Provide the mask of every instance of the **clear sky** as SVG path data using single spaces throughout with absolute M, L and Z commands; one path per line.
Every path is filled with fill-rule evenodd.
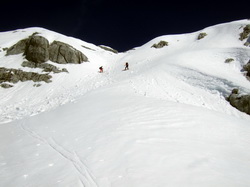
M 83 40 L 98 45 L 107 45 L 119 51 L 124 51 L 141 45 L 156 37 L 163 35 L 172 34 L 188 33 L 200 30 L 206 27 L 221 23 L 250 18 L 250 1 L 243 0 L 239 1 L 201 1 L 188 1 L 164 0 L 98 0 L 54 0 L 12 1 L 6 0 L 0 3 L 1 7 L 0 14 L 0 32 L 30 27 L 41 27 Z

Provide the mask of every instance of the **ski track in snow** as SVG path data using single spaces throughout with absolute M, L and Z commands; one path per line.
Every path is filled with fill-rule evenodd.
M 34 138 L 47 145 L 61 156 L 70 162 L 71 162 L 74 167 L 79 175 L 79 180 L 80 180 L 83 187 L 98 187 L 98 185 L 94 176 L 89 169 L 85 163 L 79 158 L 78 154 L 74 151 L 70 151 L 66 149 L 52 138 L 51 137 L 47 140 L 39 135 L 39 134 L 29 128 L 22 123 L 21 125 L 20 123 L 20 128 L 24 131 L 29 135 Z

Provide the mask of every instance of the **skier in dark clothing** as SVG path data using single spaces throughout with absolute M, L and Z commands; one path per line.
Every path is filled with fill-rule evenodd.
M 127 61 L 125 64 L 125 69 L 123 70 L 129 70 L 129 65 Z
M 99 68 L 100 71 L 98 72 L 103 73 L 103 67 L 102 66 L 100 67 Z

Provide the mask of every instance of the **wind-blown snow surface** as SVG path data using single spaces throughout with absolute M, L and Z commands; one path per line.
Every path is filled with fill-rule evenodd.
M 238 41 L 239 35 L 244 25 L 250 24 L 250 20 L 243 20 L 210 27 L 198 32 L 188 34 L 164 36 L 157 38 L 138 48 L 116 55 L 105 51 L 91 44 L 39 28 L 20 30 L 16 32 L 0 33 L 0 44 L 2 48 L 11 46 L 17 41 L 28 36 L 36 31 L 52 41 L 56 39 L 70 44 L 82 51 L 91 61 L 80 65 L 59 65 L 68 69 L 69 73 L 53 74 L 53 82 L 37 88 L 33 87 L 33 82 L 20 83 L 9 89 L 0 89 L 1 116 L 0 133 L 0 186 L 43 186 L 128 187 L 161 187 L 165 186 L 178 187 L 222 187 L 245 187 L 250 185 L 250 117 L 230 106 L 224 99 L 235 86 L 245 93 L 250 91 L 250 82 L 246 80 L 241 71 L 242 66 L 249 60 L 250 48 L 243 46 L 244 41 Z M 4 57 L 5 52 L 0 52 L 0 66 L 21 68 L 22 55 Z M 169 46 L 159 49 L 150 48 L 154 44 L 162 40 L 169 41 Z M 205 32 L 209 35 L 201 40 L 196 40 L 200 32 Z M 122 71 L 127 60 L 130 65 L 130 71 Z M 99 65 L 104 65 L 104 74 L 97 73 Z M 235 58 L 234 62 L 228 64 L 223 62 L 228 58 Z

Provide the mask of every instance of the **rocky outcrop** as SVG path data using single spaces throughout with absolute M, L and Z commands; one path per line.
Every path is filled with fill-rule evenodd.
M 250 59 L 247 64 L 243 66 L 243 70 L 247 72 L 246 75 L 246 76 L 250 78 Z
M 63 64 L 71 63 L 78 64 L 88 61 L 88 59 L 83 53 L 78 50 L 67 44 L 62 42 L 56 41 L 49 45 L 49 43 L 47 39 L 41 36 L 36 35 L 39 33 L 34 33 L 34 34 L 29 37 L 29 38 L 21 40 L 11 47 L 7 49 L 7 51 L 6 55 L 14 55 L 23 53 L 27 60 L 30 61 L 37 63 L 43 63 L 49 60 L 56 63 Z
M 225 61 L 225 63 L 229 63 L 234 61 L 234 59 L 232 58 L 227 58 Z
M 46 74 L 42 74 L 31 72 L 26 72 L 18 69 L 14 69 L 0 68 L 0 86 L 4 88 L 9 88 L 14 86 L 6 83 L 16 83 L 20 81 L 29 81 L 40 82 L 42 81 L 47 83 L 51 82 L 52 75 L 47 74 L 51 72 L 55 73 L 68 72 L 65 68 L 60 69 L 52 64 L 46 63 L 49 60 L 56 63 L 63 64 L 72 63 L 76 64 L 80 64 L 83 62 L 88 61 L 88 59 L 82 52 L 63 42 L 55 41 L 49 45 L 49 41 L 45 37 L 37 35 L 40 33 L 35 33 L 25 39 L 21 40 L 9 48 L 5 49 L 6 51 L 6 56 L 11 55 L 23 54 L 27 60 L 22 63 L 22 67 L 36 68 L 40 68 L 45 72 L 49 72 Z M 36 84 L 36 87 L 41 85 L 40 84 Z
M 151 48 L 156 48 L 157 49 L 162 48 L 166 46 L 168 46 L 168 42 L 166 41 L 160 41 L 159 43 L 155 44 L 152 45 Z
M 9 48 L 7 48 L 6 52 L 6 56 L 19 54 L 24 53 L 26 48 L 26 44 L 28 40 L 29 39 L 24 39 L 22 40 L 21 40 L 11 47 Z
M 197 39 L 200 40 L 206 37 L 207 35 L 207 33 L 201 33 L 199 34 Z
M 3 83 L 1 84 L 0 85 L 3 89 L 4 88 L 9 88 L 13 87 L 13 85 L 5 83 Z
M 49 59 L 54 62 L 56 62 L 60 64 L 65 64 L 69 63 L 80 64 L 85 61 L 88 61 L 88 58 L 82 53 L 76 49 L 69 45 L 65 43 L 57 41 L 55 41 L 50 45 L 49 50 Z
M 39 63 L 43 63 L 49 60 L 49 43 L 47 39 L 41 36 L 39 36 L 33 35 L 35 36 L 31 36 L 26 43 L 26 46 L 24 54 L 25 55 L 27 60 L 32 62 Z
M 16 83 L 20 81 L 25 82 L 23 81 L 28 81 L 30 80 L 36 82 L 43 82 L 41 81 L 48 83 L 52 81 L 50 80 L 52 77 L 52 76 L 48 74 L 42 74 L 31 72 L 26 72 L 24 71 L 11 68 L 11 69 L 1 67 L 0 70 L 0 83 L 5 83 L 7 82 L 12 83 Z
M 41 36 L 37 36 L 36 33 L 32 35 L 29 38 L 21 40 L 11 47 L 7 49 L 7 51 L 6 55 L 14 55 L 23 53 L 27 60 L 37 63 L 41 63 L 45 62 L 49 60 L 49 50 L 48 52 L 49 47 L 49 43 L 47 39 Z
M 247 38 L 249 37 L 250 33 L 250 24 L 246 25 L 243 29 L 243 31 L 244 32 L 240 33 L 240 38 L 238 38 L 242 41 Z
M 228 98 L 228 100 L 232 106 L 245 113 L 250 114 L 250 95 L 240 95 L 238 89 L 234 89 L 231 94 Z

